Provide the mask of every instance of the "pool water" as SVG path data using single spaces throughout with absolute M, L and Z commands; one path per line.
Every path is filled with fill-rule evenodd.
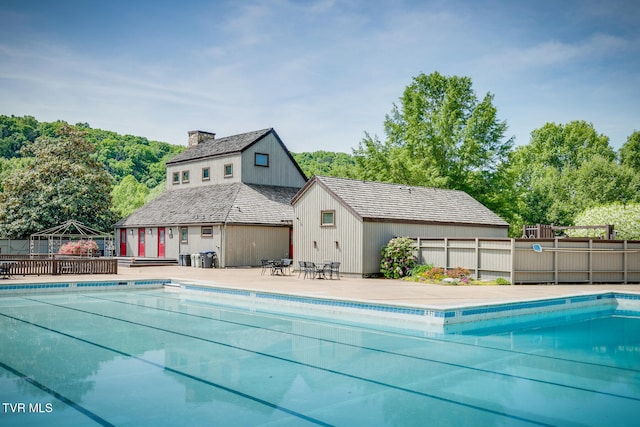
M 640 415 L 640 318 L 633 316 L 607 316 L 534 328 L 461 334 L 420 334 L 410 331 L 295 317 L 224 305 L 205 295 L 187 295 L 159 290 L 13 296 L 0 298 L 0 426 L 77 426 L 94 425 L 139 426 L 177 425 L 184 426 L 247 426 L 364 425 L 375 426 L 476 425 L 480 426 L 541 425 L 636 426 Z

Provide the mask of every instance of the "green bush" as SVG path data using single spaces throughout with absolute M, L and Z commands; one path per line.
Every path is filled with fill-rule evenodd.
M 512 284 L 508 280 L 501 277 L 495 279 L 495 283 L 498 285 L 508 285 Z
M 413 240 L 406 238 L 395 238 L 382 248 L 382 258 L 380 266 L 380 272 L 387 278 L 398 278 L 407 277 L 416 264 L 416 259 L 414 255 L 415 249 Z
M 410 276 L 418 276 L 423 273 L 430 270 L 434 267 L 433 264 L 421 264 L 413 267 L 410 272 Z

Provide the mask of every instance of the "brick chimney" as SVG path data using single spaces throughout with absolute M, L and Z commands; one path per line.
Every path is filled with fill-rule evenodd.
M 188 131 L 188 147 L 196 146 L 204 141 L 211 140 L 215 138 L 215 133 L 205 132 L 206 131 L 201 131 L 195 130 L 197 131 Z

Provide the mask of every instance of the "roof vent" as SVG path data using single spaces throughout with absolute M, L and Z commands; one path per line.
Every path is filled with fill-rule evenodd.
M 188 147 L 196 146 L 204 141 L 211 140 L 215 138 L 215 133 L 205 132 L 206 131 L 201 131 L 195 130 L 197 131 L 188 131 Z

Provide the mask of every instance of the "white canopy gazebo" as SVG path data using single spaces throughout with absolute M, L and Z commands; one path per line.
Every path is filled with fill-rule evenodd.
M 37 255 L 43 239 L 48 242 L 48 254 L 50 257 L 58 253 L 63 244 L 70 241 L 79 240 L 95 241 L 96 243 L 101 240 L 103 245 L 105 256 L 112 256 L 114 252 L 114 239 L 112 234 L 99 231 L 89 227 L 75 220 L 68 220 L 62 224 L 52 228 L 35 233 L 30 235 L 30 255 Z

